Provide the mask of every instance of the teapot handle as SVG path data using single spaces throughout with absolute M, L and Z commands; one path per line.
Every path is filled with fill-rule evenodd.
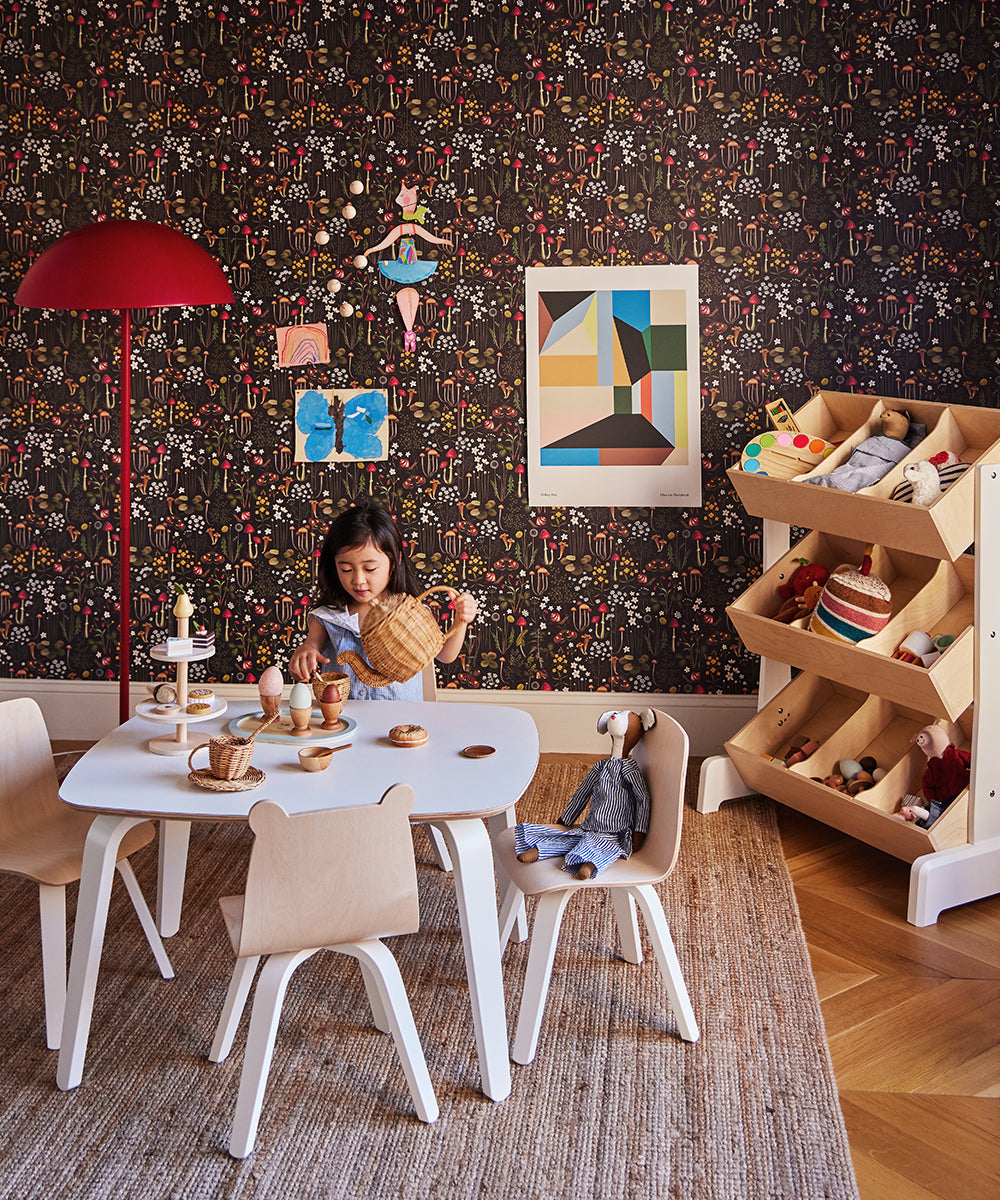
M 427 589 L 415 598 L 420 603 L 429 595 L 434 592 L 443 591 L 449 592 L 452 598 L 457 597 L 459 594 L 456 589 L 446 585 L 439 585 Z M 451 636 L 460 623 L 456 618 L 448 630 L 444 632 L 445 639 Z

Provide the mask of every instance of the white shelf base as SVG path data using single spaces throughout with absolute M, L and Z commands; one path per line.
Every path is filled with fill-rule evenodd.
M 1000 887 L 1000 837 L 986 842 L 965 845 L 923 856 L 913 862 L 911 868 L 907 920 L 910 924 L 920 927 L 934 924 L 943 910 L 995 895 Z
M 753 794 L 752 789 L 748 789 L 727 755 L 708 757 L 702 763 L 699 778 L 699 789 L 696 809 L 700 813 L 710 813 L 717 812 L 723 803 L 728 800 Z

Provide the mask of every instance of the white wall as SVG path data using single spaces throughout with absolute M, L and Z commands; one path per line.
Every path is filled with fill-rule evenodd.
M 608 750 L 608 736 L 597 734 L 596 725 L 600 713 L 617 708 L 655 707 L 672 715 L 688 732 L 693 756 L 721 754 L 724 741 L 745 724 L 756 711 L 756 696 L 699 696 L 655 694 L 579 693 L 438 689 L 437 701 L 508 705 L 529 712 L 538 727 L 542 751 L 605 754 Z M 40 703 L 52 740 L 97 740 L 117 724 L 118 686 L 116 681 L 52 681 L 0 679 L 0 701 L 28 695 Z M 230 701 L 256 699 L 255 686 L 212 684 L 216 694 Z M 130 690 L 132 706 L 148 696 L 148 685 L 135 683 Z

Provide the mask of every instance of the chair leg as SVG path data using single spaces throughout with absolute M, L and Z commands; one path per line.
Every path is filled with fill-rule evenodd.
M 235 1158 L 245 1158 L 253 1149 L 282 1003 L 289 979 L 296 968 L 317 950 L 311 949 L 291 953 L 271 955 L 264 964 L 255 994 L 240 1084 L 228 1153 Z
M 381 1033 L 391 1033 L 390 1023 L 385 1010 L 377 979 L 377 973 L 372 970 L 365 960 L 358 958 L 359 966 L 360 966 L 374 1025 Z
M 504 893 L 499 914 L 499 939 L 501 956 L 504 952 L 516 924 L 523 920 L 525 915 L 524 896 L 513 882 L 508 882 L 507 887 Z
M 449 873 L 452 869 L 452 863 L 447 847 L 441 834 L 433 825 L 427 823 L 425 827 L 429 836 L 434 855 L 441 870 Z
M 127 859 L 122 859 L 115 865 L 125 885 L 141 925 L 162 977 L 167 979 L 174 978 L 174 972 L 153 919 L 132 868 Z
M 260 956 L 250 956 L 242 958 L 237 958 L 230 984 L 217 1027 L 214 1039 L 208 1055 L 209 1060 L 213 1062 L 221 1062 L 228 1056 L 250 991 Z
M 609 889 L 614 909 L 622 956 L 627 962 L 638 964 L 644 961 L 639 933 L 635 902 L 625 887 L 610 887 Z
M 699 1030 L 683 978 L 678 957 L 669 930 L 659 896 L 651 885 L 646 884 L 628 888 L 629 893 L 634 897 L 642 911 L 651 942 L 677 1021 L 683 1039 L 692 1042 L 699 1039 Z
M 528 937 L 526 909 L 522 901 L 514 910 L 509 928 L 500 937 L 501 956 L 509 939 L 522 944 Z M 492 844 L 496 847 L 496 840 L 501 832 L 516 825 L 516 817 L 513 809 L 509 808 L 501 812 L 487 817 L 486 822 Z M 494 850 L 494 871 L 500 895 L 506 900 L 510 882 L 501 860 Z M 501 917 L 501 929 L 507 922 L 507 917 Z
M 369 980 L 378 993 L 381 1005 L 389 1026 L 418 1117 L 429 1124 L 437 1119 L 439 1110 L 403 982 L 393 955 L 379 940 L 372 939 L 361 942 L 337 946 L 329 948 L 353 956 L 362 964 L 367 984 Z
M 65 886 L 39 884 L 39 897 L 44 1003 L 47 1047 L 54 1050 L 59 1050 L 65 1005 L 67 968 L 66 959 L 66 919 Z
M 535 1055 L 563 913 L 572 894 L 569 890 L 541 894 L 537 901 L 517 1026 L 511 1057 L 520 1064 L 530 1063 Z

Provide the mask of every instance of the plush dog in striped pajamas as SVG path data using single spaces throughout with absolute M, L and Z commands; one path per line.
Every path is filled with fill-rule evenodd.
M 650 795 L 639 765 L 629 756 L 645 730 L 656 722 L 651 708 L 639 712 L 606 712 L 598 719 L 598 731 L 612 736 L 612 757 L 595 763 L 558 819 L 561 828 L 521 822 L 515 832 L 517 857 L 523 862 L 565 855 L 563 869 L 584 880 L 593 877 L 619 858 L 627 858 L 641 843 L 649 827 Z M 589 804 L 589 811 L 580 826 L 573 825 Z

